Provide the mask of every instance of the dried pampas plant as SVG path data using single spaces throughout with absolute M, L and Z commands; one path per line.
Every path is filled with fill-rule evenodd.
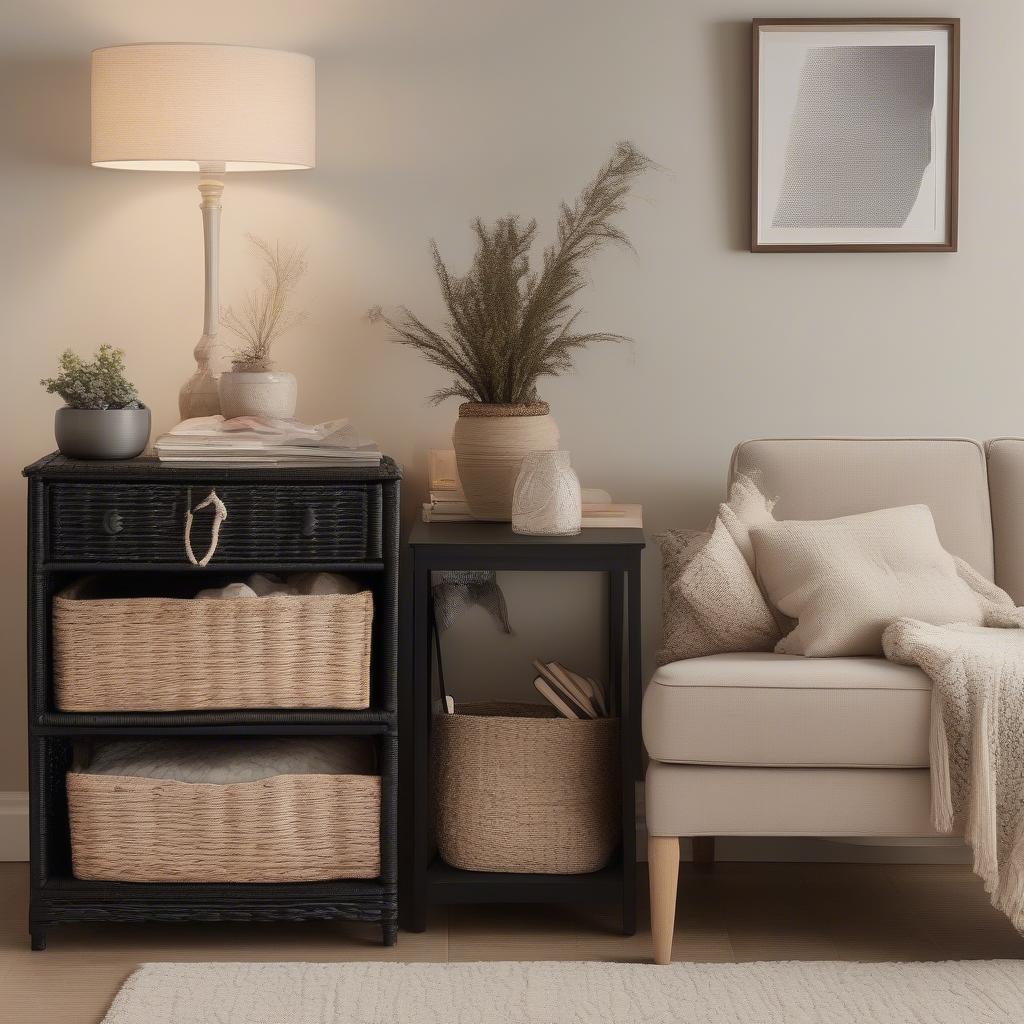
M 274 366 L 269 356 L 274 342 L 286 332 L 307 319 L 308 313 L 290 308 L 289 302 L 298 284 L 307 271 L 305 250 L 294 246 L 282 249 L 279 243 L 271 244 L 250 233 L 248 237 L 265 266 L 263 279 L 259 288 L 246 294 L 240 313 L 230 306 L 221 309 L 220 324 L 241 339 L 242 344 L 233 348 L 232 368 L 239 371 L 266 370 Z
M 506 216 L 487 227 L 479 217 L 471 225 L 477 239 L 477 251 L 468 274 L 454 277 L 443 262 L 436 244 L 432 243 L 434 265 L 449 317 L 445 333 L 433 330 L 407 308 L 401 306 L 398 317 L 389 317 L 378 307 L 370 311 L 371 320 L 384 322 L 392 331 L 394 341 L 411 347 L 456 378 L 451 385 L 430 396 L 434 404 L 452 396 L 479 403 L 529 404 L 537 401 L 537 379 L 571 370 L 574 352 L 593 342 L 628 340 L 609 332 L 575 332 L 574 325 L 581 312 L 572 302 L 586 284 L 585 263 L 606 241 L 631 246 L 626 235 L 614 223 L 636 178 L 655 165 L 629 142 L 622 142 L 572 206 L 562 203 L 555 242 L 544 251 L 541 273 L 529 273 L 529 253 L 536 235 L 536 220 L 523 223 L 517 215 Z

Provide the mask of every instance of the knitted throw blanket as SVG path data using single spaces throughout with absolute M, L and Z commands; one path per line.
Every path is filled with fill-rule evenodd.
M 933 826 L 942 833 L 960 829 L 973 851 L 975 873 L 982 878 L 993 905 L 1005 913 L 1018 931 L 1024 932 L 1024 608 L 991 605 L 986 613 L 985 626 L 957 625 L 933 626 L 913 619 L 898 619 L 883 634 L 883 649 L 888 660 L 920 667 L 932 680 L 930 760 Z

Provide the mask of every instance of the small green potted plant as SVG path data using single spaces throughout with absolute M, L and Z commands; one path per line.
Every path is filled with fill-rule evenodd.
M 109 345 L 101 345 L 90 363 L 68 349 L 60 356 L 58 376 L 40 381 L 49 393 L 59 395 L 66 404 L 55 414 L 55 436 L 60 453 L 71 458 L 94 459 L 127 459 L 137 457 L 148 444 L 151 427 L 151 411 L 139 402 L 135 386 L 125 377 L 124 352 Z

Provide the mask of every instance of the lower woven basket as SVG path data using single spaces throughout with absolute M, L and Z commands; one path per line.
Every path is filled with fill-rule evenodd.
M 597 871 L 609 862 L 619 842 L 620 793 L 617 719 L 568 720 L 547 706 L 509 703 L 460 704 L 456 713 L 435 716 L 433 731 L 436 846 L 444 862 L 465 870 L 565 874 Z
M 68 772 L 67 787 L 74 876 L 84 879 L 142 882 L 290 882 L 375 877 L 379 875 L 380 776 L 369 775 L 280 775 L 257 781 L 217 785 Z

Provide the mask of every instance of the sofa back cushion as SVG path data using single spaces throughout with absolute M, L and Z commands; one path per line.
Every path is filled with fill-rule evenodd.
M 779 499 L 773 511 L 778 520 L 826 519 L 906 505 L 923 504 L 930 508 L 939 537 L 946 550 L 960 557 L 990 581 L 994 576 L 992 526 L 985 456 L 982 446 L 973 440 L 913 438 L 812 438 L 804 439 L 762 439 L 743 442 L 734 450 L 730 470 L 730 481 L 737 472 L 755 477 L 767 497 Z M 1022 451 L 1021 486 L 1024 494 L 1024 455 Z M 1024 545 L 1024 523 L 1020 528 Z
M 993 526 L 995 563 L 995 581 L 1013 598 L 1017 605 L 1024 605 L 1024 438 L 999 438 L 986 443 Z

